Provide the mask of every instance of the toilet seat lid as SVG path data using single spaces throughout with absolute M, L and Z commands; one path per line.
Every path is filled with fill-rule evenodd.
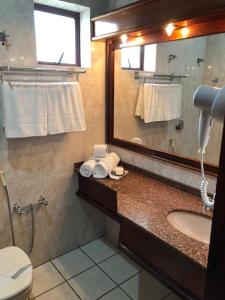
M 32 266 L 28 267 L 17 279 L 13 279 L 10 277 L 19 270 L 27 265 L 31 265 L 31 261 L 24 251 L 17 247 L 11 246 L 0 250 L 0 300 L 5 300 L 20 294 L 31 287 L 32 281 Z

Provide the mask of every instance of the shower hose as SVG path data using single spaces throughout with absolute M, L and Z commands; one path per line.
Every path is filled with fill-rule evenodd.
M 15 236 L 13 224 L 12 213 L 10 202 L 10 199 L 8 190 L 7 186 L 4 186 L 4 188 L 6 196 L 7 203 L 9 215 L 9 220 L 11 233 L 12 243 L 14 247 L 16 244 L 15 240 Z M 34 228 L 34 209 L 33 205 L 30 206 L 31 214 L 31 219 L 32 223 L 31 232 L 31 242 L 28 254 L 30 256 L 32 252 L 34 243 L 34 237 L 35 233 Z

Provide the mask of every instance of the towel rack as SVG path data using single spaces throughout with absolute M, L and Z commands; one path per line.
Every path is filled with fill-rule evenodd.
M 78 74 L 86 73 L 86 71 L 84 68 L 74 69 L 75 68 L 67 69 L 58 69 L 42 68 L 30 67 L 26 67 L 4 66 L 0 66 L 0 69 L 2 80 L 4 80 L 4 76 L 8 74 L 19 73 L 36 73 L 50 75 L 67 75 L 65 76 L 77 75 L 78 77 Z
M 167 80 L 172 81 L 176 79 L 180 80 L 181 79 L 186 78 L 190 78 L 190 75 L 183 75 L 167 74 L 158 74 L 146 75 L 145 73 L 135 72 L 135 79 L 139 79 L 160 80 Z

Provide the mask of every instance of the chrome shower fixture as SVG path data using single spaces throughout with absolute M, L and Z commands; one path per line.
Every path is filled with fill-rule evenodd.
M 197 58 L 196 61 L 198 66 L 200 66 L 201 63 L 204 62 L 204 59 L 201 58 Z
M 182 119 L 178 119 L 175 124 L 175 129 L 178 131 L 182 130 L 184 127 L 184 121 Z
M 173 54 L 169 54 L 168 61 L 168 63 L 170 63 L 174 60 L 177 59 L 177 56 Z
M 20 205 L 16 204 L 14 205 L 13 210 L 16 214 L 20 216 L 24 214 L 25 212 L 26 211 L 32 207 L 32 208 L 37 207 L 44 206 L 42 205 L 47 206 L 48 204 L 48 200 L 46 199 L 42 196 L 41 195 L 38 201 L 39 202 L 37 202 L 30 204 L 27 205 L 22 207 Z
M 219 82 L 219 78 L 217 77 L 215 77 L 212 81 L 213 84 L 217 84 Z
M 8 41 L 8 39 L 9 35 L 4 31 L 3 31 L 1 32 L 0 33 L 0 41 L 2 44 L 2 46 L 6 46 L 7 50 L 8 49 L 10 45 Z

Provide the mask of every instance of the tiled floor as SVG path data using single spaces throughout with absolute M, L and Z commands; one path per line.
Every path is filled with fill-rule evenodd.
M 33 287 L 30 299 L 45 300 L 96 300 L 94 299 L 109 300 L 181 300 L 159 281 L 122 253 L 113 245 L 105 239 L 103 237 L 70 252 L 53 260 L 34 269 L 34 280 Z

